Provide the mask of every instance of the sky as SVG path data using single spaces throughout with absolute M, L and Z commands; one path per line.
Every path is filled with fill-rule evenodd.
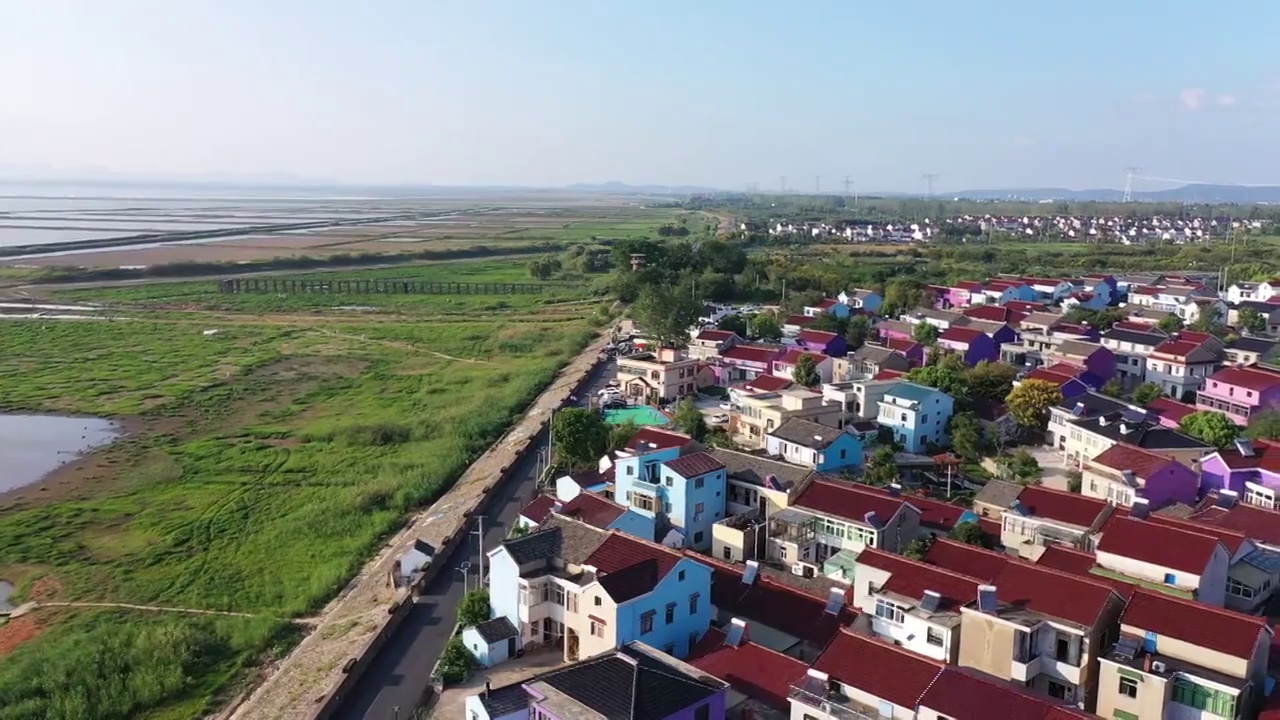
M 847 175 L 862 191 L 923 191 L 923 174 L 936 174 L 935 190 L 1020 187 L 1120 187 L 1128 165 L 1142 167 L 1136 189 L 1169 187 L 1145 178 L 1280 185 L 1280 60 L 1269 34 L 1280 22 L 1277 0 L 1078 0 L 1068 3 L 1002 0 L 862 2 L 850 0 L 370 0 L 0 0 L 0 170 L 73 176 L 99 172 L 151 177 L 288 176 L 356 183 L 549 186 L 593 182 L 777 189 L 784 175 L 791 189 L 838 191 Z

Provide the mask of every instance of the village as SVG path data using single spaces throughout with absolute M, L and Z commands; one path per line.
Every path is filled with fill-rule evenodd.
M 480 667 L 461 704 L 469 720 L 533 717 L 528 700 L 549 716 L 572 717 L 576 709 L 612 717 L 773 718 L 956 718 L 960 717 L 1045 718 L 1276 717 L 1273 599 L 1280 584 L 1280 442 L 1272 442 L 1280 393 L 1280 281 L 1235 284 L 1220 294 L 1195 275 L 1093 275 L 1081 277 L 997 277 L 926 288 L 923 305 L 884 316 L 885 300 L 875 291 L 850 287 L 789 317 L 765 306 L 707 305 L 685 343 L 655 343 L 642 326 L 623 320 L 609 349 L 613 378 L 577 411 L 596 415 L 626 442 L 544 481 L 506 541 L 485 551 L 487 612 L 461 628 L 457 641 Z M 532 671 L 504 670 L 543 657 Z

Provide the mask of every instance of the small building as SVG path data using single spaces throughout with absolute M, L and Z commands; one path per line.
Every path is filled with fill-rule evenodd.
M 876 420 L 883 427 L 889 428 L 895 438 L 907 452 L 920 454 L 926 452 L 929 444 L 944 445 L 948 443 L 947 427 L 953 411 L 953 399 L 940 390 L 907 382 L 900 382 L 886 392 L 879 404 L 879 411 Z
M 794 381 L 794 372 L 802 357 L 808 357 L 813 361 L 819 384 L 832 382 L 833 361 L 831 357 L 797 348 L 793 348 L 773 361 L 771 373 L 774 377 L 790 381 Z
M 519 648 L 519 631 L 507 617 L 500 616 L 480 624 L 464 628 L 462 632 L 463 643 L 481 665 L 487 668 L 492 667 L 515 656 Z
M 683 359 L 679 357 L 679 351 L 672 348 L 660 348 L 655 352 L 643 352 L 620 358 L 617 363 L 617 378 L 626 396 L 640 402 L 671 402 L 684 396 L 694 394 L 697 390 L 696 375 L 699 361 L 694 359 Z
M 766 436 L 765 448 L 768 454 L 779 457 L 785 461 L 827 473 L 860 466 L 865 458 L 861 441 L 843 430 L 822 425 L 798 418 L 790 418 Z
M 806 329 L 799 332 L 796 338 L 796 345 L 801 348 L 810 352 L 829 357 L 842 357 L 846 354 L 847 342 L 844 336 L 831 332 Z
M 1199 492 L 1199 476 L 1195 471 L 1167 455 L 1141 448 L 1123 441 L 1084 462 L 1082 469 L 1082 494 L 1129 508 L 1137 498 L 1145 498 L 1152 508 L 1157 509 L 1173 503 L 1194 504 Z

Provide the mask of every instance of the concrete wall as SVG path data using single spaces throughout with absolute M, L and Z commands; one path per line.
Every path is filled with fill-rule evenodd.
M 957 665 L 976 669 L 1006 680 L 1010 679 L 1011 665 L 1015 650 L 1015 628 L 1011 625 L 974 611 L 961 610 L 960 642 Z

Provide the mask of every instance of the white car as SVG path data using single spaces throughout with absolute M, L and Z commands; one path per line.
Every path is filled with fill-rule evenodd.
M 728 402 L 723 402 L 719 404 L 719 408 L 723 410 L 729 411 L 733 409 L 732 403 Z
M 709 421 L 713 424 L 724 424 L 729 422 L 729 414 L 722 413 L 711 416 Z

